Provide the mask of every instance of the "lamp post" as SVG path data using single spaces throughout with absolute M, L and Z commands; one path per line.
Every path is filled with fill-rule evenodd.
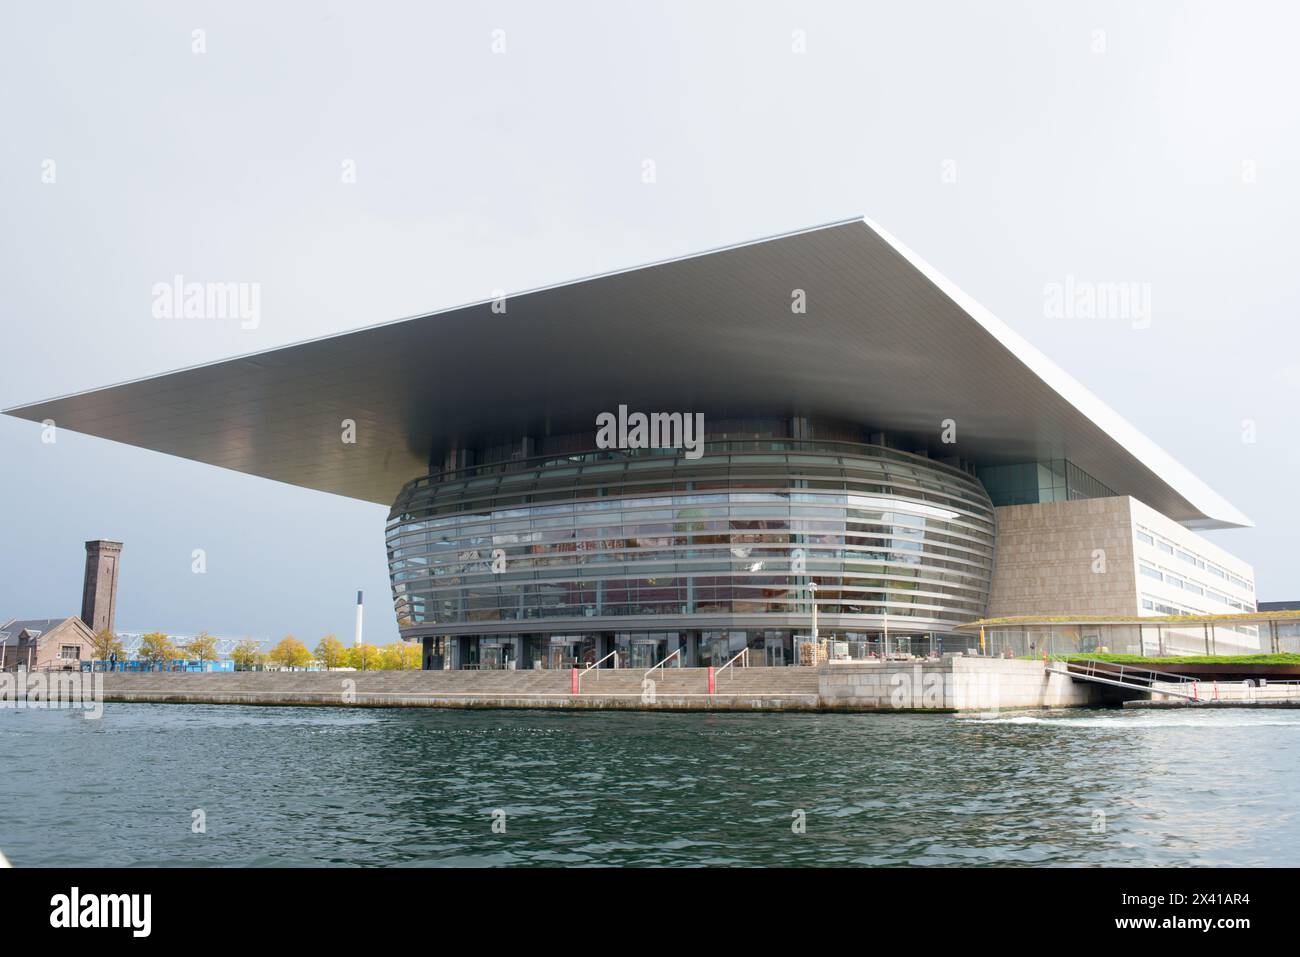
M 816 594 L 818 586 L 815 581 L 809 583 L 807 586 L 811 596 L 811 636 L 815 648 L 819 638 L 816 599 Z

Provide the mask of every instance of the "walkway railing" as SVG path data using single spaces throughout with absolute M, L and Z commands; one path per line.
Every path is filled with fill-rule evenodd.
M 588 672 L 594 669 L 598 669 L 601 664 L 618 654 L 617 650 L 615 650 L 585 668 L 576 676 L 574 684 L 573 693 L 577 694 L 581 692 L 581 683 L 582 677 Z M 597 681 L 599 676 L 597 672 Z
M 716 671 L 715 678 L 720 678 L 723 672 L 727 669 L 732 667 L 738 660 L 743 659 L 742 666 L 748 666 L 748 660 L 749 648 L 746 647 Z
M 671 661 L 681 655 L 682 649 L 680 648 L 658 663 L 653 666 L 644 673 L 643 678 L 648 678 L 655 670 L 663 668 Z
M 1137 683 L 1154 684 L 1157 678 L 1168 681 L 1184 683 L 1197 681 L 1190 676 L 1165 672 L 1150 667 L 1121 663 L 1113 663 L 1098 659 L 1076 659 L 1063 661 L 1069 669 L 1081 668 L 1084 675 L 1099 674 L 1103 677 L 1108 677 L 1123 681 L 1130 680 Z
M 1163 694 L 1195 701 L 1200 700 L 1198 689 L 1198 679 L 1190 676 L 1159 671 L 1149 667 L 1091 659 L 1074 659 L 1052 658 L 1063 667 L 1057 673 L 1114 686 Z M 1188 690 L 1173 690 L 1154 687 L 1159 682 L 1169 683 Z M 1049 667 L 1049 671 L 1057 670 Z

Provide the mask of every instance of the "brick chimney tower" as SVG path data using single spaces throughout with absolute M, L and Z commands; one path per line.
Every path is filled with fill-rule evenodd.
M 81 619 L 95 634 L 104 629 L 112 631 L 114 626 L 116 598 L 122 543 L 103 540 L 85 542 L 86 558 Z

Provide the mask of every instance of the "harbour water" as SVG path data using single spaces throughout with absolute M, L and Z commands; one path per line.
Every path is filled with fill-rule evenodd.
M 16 866 L 212 866 L 783 865 L 1292 865 L 1300 863 L 1300 710 L 1032 712 L 981 716 L 849 714 L 690 714 L 607 712 L 377 710 L 109 703 L 100 721 L 69 711 L 0 710 L 0 847 Z

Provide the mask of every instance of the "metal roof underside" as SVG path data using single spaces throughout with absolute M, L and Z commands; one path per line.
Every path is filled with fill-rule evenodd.
M 482 302 L 7 410 L 7 414 L 288 483 L 388 505 L 404 482 L 426 472 L 431 449 L 492 436 L 593 431 L 595 415 L 625 402 L 633 411 L 703 411 L 707 418 L 783 414 L 846 419 L 899 435 L 921 447 L 987 464 L 1065 457 L 1119 493 L 1131 495 L 1191 528 L 1249 526 L 1248 519 L 1021 338 L 872 222 L 852 220 L 510 296 L 504 315 Z M 940 422 L 951 417 L 957 424 L 957 444 L 939 445 Z M 356 445 L 340 442 L 343 419 L 357 422 Z M 807 314 L 791 314 L 794 289 L 806 292 Z

